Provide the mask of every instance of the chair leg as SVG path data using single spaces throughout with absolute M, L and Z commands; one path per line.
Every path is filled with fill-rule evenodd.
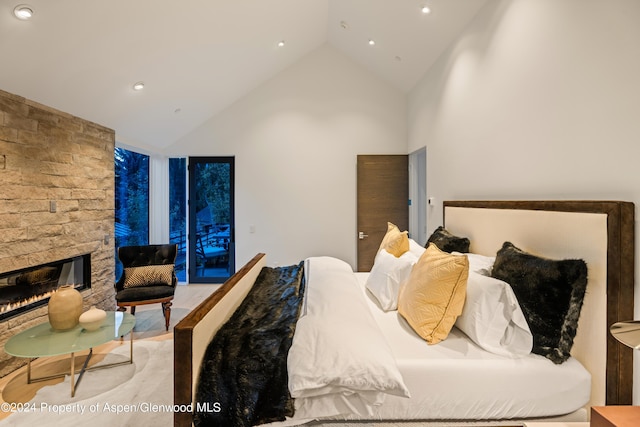
M 132 305 L 131 308 L 131 314 L 134 315 L 135 315 L 136 306 L 134 305 Z
M 163 313 L 165 320 L 165 324 L 166 330 L 167 332 L 169 328 L 171 309 L 172 303 L 173 302 L 169 301 L 167 302 L 163 302 L 162 305 Z

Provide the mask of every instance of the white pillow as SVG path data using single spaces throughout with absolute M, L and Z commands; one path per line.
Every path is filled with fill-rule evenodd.
M 378 252 L 375 258 L 374 263 L 366 283 L 366 287 L 375 297 L 384 311 L 397 310 L 399 289 L 407 280 L 411 272 L 413 265 L 417 262 L 418 258 L 410 251 L 406 252 L 399 257 L 396 257 L 383 249 Z
M 469 271 L 474 271 L 481 274 L 488 276 L 495 261 L 495 256 L 486 256 L 478 254 L 470 253 L 466 253 L 452 252 L 452 254 L 457 255 L 466 255 L 469 261 Z
M 410 238 L 409 239 L 409 251 L 414 254 L 419 259 L 422 255 L 426 250 L 427 249 L 416 242 L 416 241 Z
M 520 357 L 530 353 L 533 345 L 533 338 L 526 320 L 510 285 L 503 281 L 480 274 L 471 270 L 468 275 L 466 301 L 461 314 L 457 319 L 455 325 L 473 340 L 478 345 L 489 352 L 510 357 Z

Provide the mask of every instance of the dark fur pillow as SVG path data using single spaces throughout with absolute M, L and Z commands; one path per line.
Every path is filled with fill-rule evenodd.
M 468 253 L 470 242 L 468 238 L 456 236 L 452 234 L 442 226 L 439 226 L 430 236 L 425 247 L 428 247 L 429 243 L 433 243 L 441 250 L 447 252 L 455 252 Z
M 587 266 L 583 260 L 554 260 L 538 257 L 523 251 L 509 242 L 505 242 L 498 252 L 492 270 L 492 276 L 511 285 L 526 318 L 533 336 L 533 353 L 542 355 L 559 365 L 569 358 L 587 285 Z

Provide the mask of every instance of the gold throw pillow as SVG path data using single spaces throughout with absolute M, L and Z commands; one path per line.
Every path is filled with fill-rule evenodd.
M 407 282 L 400 291 L 398 303 L 398 311 L 415 331 L 430 344 L 435 344 L 446 339 L 457 318 L 462 312 L 466 295 L 466 288 L 469 270 L 468 258 L 464 255 L 454 255 L 441 251 L 434 244 L 430 244 L 427 249 L 414 266 Z
M 396 257 L 399 257 L 406 252 L 409 251 L 409 243 L 408 232 L 406 231 L 401 232 L 395 224 L 388 222 L 388 229 L 382 241 L 378 251 L 384 249 L 388 252 Z

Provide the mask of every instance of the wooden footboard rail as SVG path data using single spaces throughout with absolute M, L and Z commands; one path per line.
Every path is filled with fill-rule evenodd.
M 231 277 L 217 290 L 193 310 L 174 327 L 174 404 L 176 409 L 174 413 L 174 426 L 192 426 L 192 409 L 194 392 L 201 363 L 207 346 L 216 332 L 230 317 L 243 300 L 251 288 L 261 270 L 266 264 L 266 254 L 259 253 Z

